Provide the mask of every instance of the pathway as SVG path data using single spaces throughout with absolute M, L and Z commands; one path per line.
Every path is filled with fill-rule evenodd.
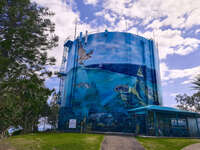
M 104 140 L 101 147 L 101 150 L 145 150 L 141 144 L 133 137 L 123 136 L 105 136 Z
M 200 150 L 200 143 L 196 143 L 198 144 L 194 144 L 187 146 L 181 150 Z

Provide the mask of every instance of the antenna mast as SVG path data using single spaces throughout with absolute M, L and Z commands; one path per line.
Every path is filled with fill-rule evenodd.
M 75 22 L 75 30 L 74 37 L 74 41 L 76 38 L 77 26 L 78 22 L 76 17 Z

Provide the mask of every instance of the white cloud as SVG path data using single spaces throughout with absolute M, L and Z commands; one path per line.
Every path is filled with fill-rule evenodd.
M 194 68 L 180 69 L 169 69 L 165 63 L 160 63 L 161 78 L 163 82 L 171 80 L 183 78 L 187 78 L 188 79 L 181 83 L 183 84 L 187 84 L 191 83 L 194 79 L 200 72 L 200 66 L 192 67 Z
M 63 44 L 67 37 L 69 37 L 73 40 L 75 32 L 75 21 L 77 18 L 78 22 L 80 22 L 80 17 L 78 12 L 76 12 L 76 13 L 72 11 L 72 7 L 74 7 L 75 9 L 76 6 L 74 2 L 70 0 L 70 2 L 68 5 L 60 0 L 47 0 L 49 1 L 43 0 L 31 0 L 42 6 L 50 8 L 48 9 L 56 14 L 52 17 L 52 20 L 55 24 L 55 34 L 59 36 L 59 43 L 58 47 L 57 47 L 52 50 L 48 52 L 49 56 L 54 56 L 57 60 L 56 65 L 57 67 L 56 68 L 59 68 L 61 61 L 63 53 Z M 77 35 L 80 31 L 84 31 L 87 30 L 91 31 L 93 30 L 90 25 L 82 23 L 82 25 L 81 23 L 78 24 L 77 31 Z M 55 68 L 54 69 L 51 70 L 55 70 Z
M 148 4 L 146 0 L 141 0 L 131 3 L 131 0 L 126 0 L 122 1 L 116 0 L 111 0 L 105 1 L 103 6 L 105 9 L 101 12 L 96 13 L 96 15 L 102 16 L 111 23 L 111 26 L 103 25 L 97 28 L 90 27 L 93 25 L 98 27 L 97 20 L 94 19 L 90 24 L 81 23 L 80 18 L 78 11 L 76 13 L 72 11 L 72 7 L 76 9 L 76 4 L 71 0 L 68 5 L 60 0 L 32 0 L 41 5 L 47 7 L 55 13 L 55 16 L 51 19 L 56 25 L 56 29 L 55 33 L 59 36 L 60 39 L 58 47 L 51 51 L 49 51 L 49 55 L 56 57 L 57 61 L 57 67 L 51 69 L 54 70 L 59 68 L 61 61 L 63 49 L 64 40 L 70 35 L 73 40 L 74 32 L 74 22 L 77 17 L 79 21 L 77 34 L 81 31 L 89 30 L 89 33 L 94 32 L 102 31 L 106 28 L 113 31 L 126 31 L 143 36 L 149 38 L 155 38 L 156 42 L 158 42 L 159 54 L 161 59 L 165 59 L 169 55 L 175 54 L 182 55 L 186 55 L 196 50 L 200 44 L 200 40 L 195 38 L 187 37 L 182 36 L 182 29 L 186 28 L 190 28 L 194 25 L 200 25 L 199 20 L 200 14 L 199 9 L 195 9 L 200 5 L 200 0 L 175 0 L 177 1 L 169 0 L 165 1 L 161 0 L 148 0 Z M 193 78 L 200 72 L 200 66 L 192 68 L 186 69 L 169 69 L 165 63 L 160 63 L 161 73 L 161 77 L 164 82 L 163 83 L 167 81 L 171 82 L 175 79 L 187 77 L 188 79 L 181 84 L 186 84 L 190 83 Z M 145 29 L 152 28 L 155 33 L 148 31 L 143 33 L 138 30 L 138 28 L 132 26 L 136 26 L 139 22 L 136 18 L 142 19 L 142 25 L 145 25 Z M 84 0 L 85 4 L 89 4 L 96 5 L 98 1 L 96 0 Z M 169 25 L 175 29 L 161 29 L 161 27 Z M 195 33 L 199 34 L 200 32 L 198 28 Z M 165 20 L 160 18 L 165 17 Z M 150 21 L 154 21 L 150 24 L 149 23 Z M 117 23 L 116 20 L 120 20 Z
M 187 80 L 181 83 L 184 84 L 191 84 L 193 80 L 194 79 L 191 79 Z
M 160 63 L 160 68 L 161 78 L 163 81 L 168 80 L 167 74 L 169 70 L 166 64 L 164 63 Z
M 147 28 L 159 29 L 163 24 L 158 20 L 154 20 L 151 24 L 147 25 L 148 26 L 145 28 L 149 29 Z
M 199 24 L 200 16 L 200 12 L 199 5 L 200 7 L 200 1 L 196 0 L 199 2 L 198 5 L 198 7 L 192 9 L 192 10 L 187 19 L 185 23 L 185 26 L 188 28 L 190 28 L 194 25 L 199 25 L 200 23 Z
M 98 1 L 99 0 L 84 0 L 84 3 L 87 4 L 96 5 Z
M 116 14 L 113 13 L 113 14 L 108 13 L 107 11 L 103 10 L 103 11 L 95 13 L 96 16 L 104 16 L 105 19 L 111 23 L 111 26 L 114 26 L 114 24 L 117 18 Z
M 129 27 L 132 25 L 143 25 L 145 29 L 150 29 L 150 28 L 154 30 L 155 37 L 159 47 L 159 54 L 161 59 L 165 59 L 168 55 L 175 54 L 182 55 L 186 55 L 196 50 L 200 43 L 200 39 L 193 38 L 183 37 L 182 30 L 191 28 L 195 25 L 200 25 L 200 10 L 199 8 L 200 4 L 200 0 L 169 0 L 165 1 L 161 0 L 148 0 L 148 2 L 145 0 L 132 1 L 128 0 L 118 1 L 120 0 L 105 0 L 103 7 L 105 8 L 104 12 L 109 11 L 110 14 L 117 14 L 120 21 L 112 28 L 115 30 L 126 31 L 126 24 L 127 18 L 131 18 L 132 23 Z M 152 32 L 148 31 L 144 33 L 139 32 L 139 36 L 140 35 L 150 38 L 154 38 Z M 173 29 L 159 29 L 165 26 L 171 26 Z M 142 24 L 137 24 L 140 23 L 134 20 L 142 19 Z M 149 24 L 150 21 L 154 21 L 153 22 Z M 110 18 L 106 20 L 111 20 Z
M 175 97 L 177 96 L 175 95 L 181 94 L 177 92 L 175 93 L 171 93 L 170 96 Z
M 187 38 L 182 37 L 181 31 L 177 29 L 177 30 L 168 29 L 166 30 L 156 29 L 152 32 L 148 31 L 143 33 L 139 32 L 139 35 L 143 36 L 147 38 L 152 38 L 158 43 L 158 47 L 160 59 L 166 59 L 167 55 L 177 54 L 180 55 L 186 55 L 198 49 L 197 49 L 200 44 L 200 40 L 199 39 L 186 37 Z
M 200 29 L 197 29 L 195 32 L 195 34 L 198 34 L 196 35 L 200 34 Z
M 142 19 L 145 21 L 145 25 L 147 23 L 147 19 L 149 21 L 153 19 L 157 19 L 161 17 L 167 17 L 164 21 L 165 26 L 166 25 L 170 25 L 173 27 L 181 27 L 185 26 L 189 27 L 195 24 L 199 24 L 198 19 L 200 17 L 199 12 L 200 1 L 196 0 L 175 0 L 177 1 L 171 0 L 164 1 L 162 0 L 148 0 L 148 2 L 145 0 L 140 0 L 132 2 L 133 1 L 127 0 L 120 1 L 118 0 L 105 0 L 104 4 L 104 8 L 112 11 L 123 16 L 123 15 L 131 17 L 137 17 Z M 188 19 L 186 21 L 185 18 L 186 13 L 188 15 Z
M 63 46 L 65 39 L 69 36 L 73 37 L 74 25 L 74 20 L 77 18 L 79 18 L 78 14 L 75 14 L 68 5 L 64 4 L 62 1 L 58 0 L 47 0 L 49 1 L 43 0 L 33 0 L 37 3 L 42 6 L 47 7 L 51 10 L 49 11 L 53 11 L 55 14 L 52 18 L 52 20 L 55 24 L 55 34 L 59 36 L 59 46 L 48 52 L 48 53 L 50 56 L 54 56 L 57 60 L 57 64 L 58 66 L 61 62 L 62 55 L 63 50 Z

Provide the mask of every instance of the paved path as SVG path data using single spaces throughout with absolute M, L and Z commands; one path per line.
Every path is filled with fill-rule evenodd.
M 105 136 L 104 140 L 101 146 L 101 150 L 145 150 L 141 144 L 133 137 L 123 136 Z
M 181 150 L 200 150 L 200 143 L 196 143 L 198 144 L 193 144 L 186 147 Z

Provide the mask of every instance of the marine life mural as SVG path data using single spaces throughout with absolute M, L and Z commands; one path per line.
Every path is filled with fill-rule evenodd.
M 82 83 L 75 84 L 76 87 L 81 88 L 90 88 L 90 85 L 87 83 L 86 83 L 80 82 Z
M 83 47 L 81 43 L 80 43 L 78 51 L 79 61 L 78 59 L 79 64 L 83 65 L 84 63 L 84 61 L 89 60 L 87 59 L 91 58 L 92 54 L 93 54 L 93 50 L 91 50 L 91 51 L 87 53 L 85 49 Z
M 157 85 L 160 80 L 157 74 L 159 70 L 158 66 L 154 63 L 157 58 L 153 57 L 157 51 L 152 40 L 146 39 L 142 37 L 128 33 L 118 32 L 101 32 L 103 33 L 89 34 L 87 38 L 87 44 L 85 44 L 85 38 L 80 38 L 81 36 L 73 42 L 68 54 L 67 75 L 65 79 L 64 95 L 61 103 L 59 127 L 66 130 L 81 130 L 81 126 L 91 131 L 112 131 L 127 132 L 131 130 L 134 126 L 128 112 L 128 109 L 142 107 L 151 104 L 161 105 L 162 100 L 157 97 L 161 97 L 160 89 Z M 66 125 L 69 119 L 77 119 L 77 129 L 71 129 Z
M 143 74 L 142 70 L 141 69 L 141 65 L 138 70 L 137 75 L 140 77 L 144 77 Z

